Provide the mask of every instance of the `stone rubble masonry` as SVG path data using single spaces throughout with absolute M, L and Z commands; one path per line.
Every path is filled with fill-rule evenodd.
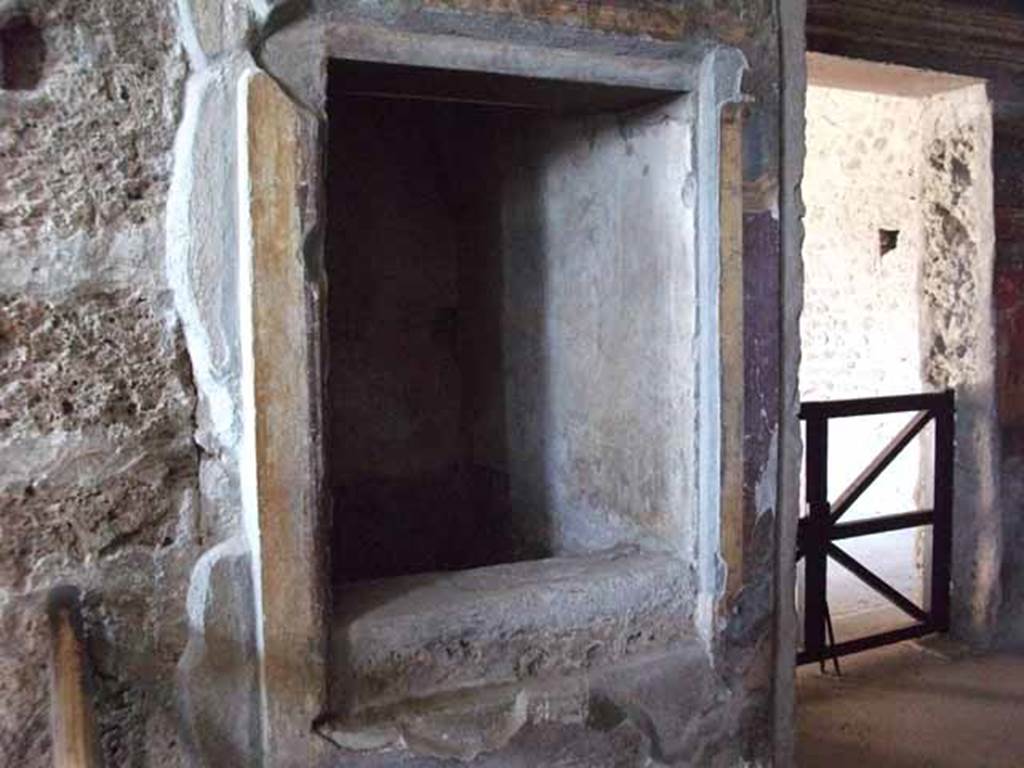
M 921 274 L 922 322 L 925 334 L 922 367 L 925 382 L 932 388 L 955 388 L 957 396 L 956 469 L 954 480 L 953 607 L 954 633 L 979 645 L 991 640 L 998 620 L 1004 540 L 1000 491 L 998 426 L 995 383 L 996 358 L 993 295 L 995 264 L 992 164 L 993 122 L 986 85 L 977 85 L 929 98 L 924 115 L 925 170 L 922 181 L 922 197 L 928 204 L 924 212 L 925 256 Z
M 196 399 L 186 342 L 163 271 L 163 218 L 186 67 L 178 41 L 174 9 L 164 0 L 60 0 L 49 2 L 0 3 L 0 26 L 15 14 L 39 32 L 41 60 L 38 82 L 19 90 L 0 91 L 0 763 L 31 768 L 50 765 L 46 663 L 48 644 L 43 605 L 49 587 L 67 581 L 83 587 L 89 650 L 96 672 L 99 735 L 107 765 L 184 765 L 173 673 L 187 641 L 186 587 L 203 541 L 217 534 L 202 518 L 197 489 L 199 469 L 193 436 Z
M 90 648 L 97 669 L 99 724 L 107 765 L 177 765 L 220 757 L 234 765 L 256 753 L 252 636 L 252 596 L 248 552 L 238 543 L 237 410 L 235 174 L 235 82 L 251 60 L 246 51 L 252 16 L 245 2 L 147 0 L 20 4 L 16 11 L 39 29 L 45 52 L 41 80 L 34 90 L 0 91 L 0 523 L 0 763 L 48 766 L 46 636 L 38 618 L 47 587 L 59 581 L 77 582 L 86 592 Z M 210 173 L 209 159 L 223 158 L 221 173 Z M 9 4 L 0 3 L 0 25 L 10 16 Z
M 27 296 L 2 296 L 0 303 L 4 313 L 0 321 L 0 429 L 8 436 L 105 429 L 119 436 L 134 433 L 147 438 L 172 437 L 191 422 L 190 384 L 183 340 L 174 328 L 167 294 L 151 296 L 124 288 L 102 293 L 76 295 L 59 302 Z
M 119 2 L 93 2 L 89 0 L 21 3 L 24 12 L 41 31 L 46 50 L 41 83 L 33 90 L 3 92 L 0 132 L 0 227 L 5 249 L 34 249 L 46 243 L 81 234 L 96 235 L 113 228 L 122 229 L 161 220 L 170 162 L 168 150 L 177 122 L 185 67 L 176 38 L 174 15 L 165 0 L 123 0 Z

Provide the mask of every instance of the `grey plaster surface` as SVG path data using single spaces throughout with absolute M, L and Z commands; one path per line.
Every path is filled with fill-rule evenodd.
M 796 531 L 800 507 L 801 429 L 797 416 L 799 408 L 800 315 L 803 304 L 803 268 L 801 254 L 804 233 L 802 221 L 804 206 L 800 189 L 805 157 L 806 45 L 804 21 L 806 17 L 806 0 L 784 0 L 781 4 L 781 75 L 783 99 L 779 199 L 782 224 L 781 274 L 782 333 L 777 476 L 768 480 L 777 501 L 774 523 L 775 540 L 773 594 L 774 647 L 773 652 L 773 755 L 777 764 L 786 765 L 793 761 L 794 672 L 793 659 L 797 642 L 797 616 L 794 604 Z

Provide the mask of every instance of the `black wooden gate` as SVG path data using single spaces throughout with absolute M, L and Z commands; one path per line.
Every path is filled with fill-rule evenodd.
M 806 516 L 800 519 L 798 529 L 797 558 L 805 557 L 804 646 L 798 655 L 798 664 L 817 662 L 948 629 L 954 444 L 954 398 L 952 390 L 939 393 L 837 401 L 802 403 L 800 414 L 806 429 Z M 844 551 L 835 542 L 843 539 L 927 525 L 933 526 L 929 609 L 921 608 Z M 930 421 L 934 420 L 934 480 L 933 509 L 899 513 L 846 522 L 839 519 Z M 914 625 L 838 643 L 833 639 L 826 598 L 827 570 L 829 557 L 914 619 Z M 830 503 L 827 477 L 829 442 L 828 431 L 830 419 L 915 411 L 914 417 L 838 497 Z

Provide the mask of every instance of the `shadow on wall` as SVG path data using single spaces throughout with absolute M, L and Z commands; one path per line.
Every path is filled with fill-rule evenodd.
M 546 304 L 545 224 L 539 176 L 544 166 L 525 145 L 530 141 L 523 120 L 493 107 L 342 96 L 329 102 L 341 119 L 331 121 L 328 175 L 329 379 L 330 439 L 327 458 L 334 502 L 334 575 L 336 583 L 539 558 L 550 554 L 549 482 L 514 486 L 510 465 L 517 465 L 516 477 L 543 478 L 548 462 L 547 356 L 543 345 Z
M 27 15 L 15 15 L 5 21 L 0 10 L 0 89 L 12 91 L 34 90 L 40 83 L 43 76 L 47 53 L 45 40 L 42 32 Z

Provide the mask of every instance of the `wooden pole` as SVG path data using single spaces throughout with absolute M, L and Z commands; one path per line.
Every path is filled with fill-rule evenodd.
M 98 768 L 102 765 L 97 747 L 95 723 L 91 696 L 92 688 L 87 656 L 85 650 L 80 609 L 81 598 L 79 588 L 64 585 L 50 590 L 47 607 L 51 634 L 50 684 L 50 701 L 53 762 L 55 768 Z

